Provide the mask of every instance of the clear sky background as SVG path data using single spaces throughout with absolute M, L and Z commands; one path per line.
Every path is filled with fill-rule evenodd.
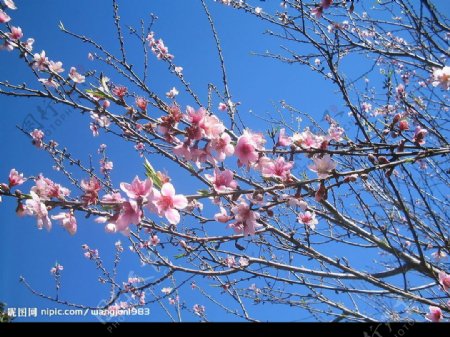
M 15 214 L 15 203 L 5 197 L 0 207 L 0 301 L 6 302 L 8 307 L 43 308 L 62 307 L 31 294 L 19 281 L 21 274 L 37 290 L 50 295 L 54 294 L 54 281 L 49 271 L 56 261 L 63 265 L 61 298 L 76 303 L 95 305 L 108 296 L 108 289 L 97 282 L 98 274 L 93 263 L 82 256 L 81 244 L 85 244 L 98 249 L 107 265 L 112 265 L 115 241 L 120 240 L 127 246 L 124 236 L 106 234 L 103 226 L 78 216 L 78 233 L 72 237 L 54 221 L 53 231 L 38 231 L 34 217 L 17 218 Z M 346 112 L 332 87 L 313 73 L 297 66 L 278 63 L 270 59 L 254 56 L 251 52 L 277 51 L 281 42 L 262 33 L 268 27 L 257 19 L 208 0 L 222 44 L 233 100 L 241 102 L 240 111 L 248 125 L 256 131 L 265 125 L 251 114 L 275 114 L 278 103 L 282 99 L 319 119 L 328 111 L 333 113 Z M 90 118 L 63 107 L 51 107 L 45 101 L 0 97 L 1 120 L 0 145 L 0 182 L 6 182 L 10 168 L 15 168 L 27 176 L 36 175 L 41 172 L 56 182 L 67 183 L 62 174 L 51 170 L 53 164 L 47 153 L 32 146 L 30 140 L 15 127 L 32 118 L 41 125 L 48 139 L 54 139 L 83 161 L 88 161 L 88 153 L 94 154 L 94 163 L 98 164 L 97 147 L 104 142 L 108 145 L 110 159 L 114 162 L 112 177 L 114 182 L 129 181 L 137 174 L 143 177 L 142 159 L 131 146 L 104 134 L 94 139 L 89 128 Z M 60 20 L 69 29 L 89 36 L 117 53 L 117 45 L 110 1 L 24 1 L 16 0 L 19 10 L 11 13 L 13 25 L 22 27 L 25 37 L 35 38 L 34 52 L 45 50 L 52 60 L 62 60 L 67 71 L 73 65 L 82 72 L 98 66 L 88 60 L 87 55 L 92 49 L 68 37 L 58 30 Z M 139 26 L 139 19 L 150 20 L 150 12 L 160 17 L 153 28 L 157 37 L 161 37 L 175 56 L 174 62 L 184 68 L 184 74 L 202 100 L 206 101 L 208 83 L 221 84 L 221 75 L 215 46 L 207 19 L 199 1 L 173 0 L 159 0 L 147 1 L 130 0 L 119 2 L 123 25 Z M 175 85 L 180 91 L 178 102 L 182 105 L 194 104 L 184 92 L 176 78 L 167 73 L 166 68 L 151 55 L 149 85 L 158 93 L 162 95 Z M 0 56 L 0 79 L 13 83 L 32 82 L 31 72 L 15 53 L 1 51 Z M 155 272 L 152 268 L 140 266 L 133 254 L 125 251 L 118 278 L 121 282 L 131 275 L 153 278 Z M 209 321 L 233 320 L 234 316 L 223 314 L 188 288 L 180 295 L 190 308 L 195 303 L 206 305 Z M 158 162 L 157 169 L 168 170 L 178 191 L 191 194 L 195 191 L 170 163 Z M 250 310 L 259 310 L 263 320 L 302 320 L 308 317 L 297 317 L 295 312 L 275 311 L 263 305 Z M 18 318 L 17 321 L 89 320 L 96 321 L 96 317 L 44 317 L 40 315 L 36 318 Z M 142 54 L 136 43 L 127 43 L 128 54 L 139 70 L 142 63 Z M 134 319 L 155 321 L 168 320 L 165 314 L 155 309 L 150 316 Z M 266 1 L 259 4 L 265 9 L 278 7 L 280 1 Z M 449 9 L 448 1 L 437 1 L 447 13 Z M 186 314 L 184 320 L 197 320 L 195 315 Z M 106 73 L 111 79 L 120 82 L 112 73 Z

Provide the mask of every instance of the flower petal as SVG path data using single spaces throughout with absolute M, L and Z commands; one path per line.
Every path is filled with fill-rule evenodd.
M 164 196 L 171 196 L 171 197 L 175 196 L 175 190 L 172 184 L 170 183 L 166 183 L 162 186 L 161 190 L 161 194 Z
M 175 209 L 169 209 L 165 212 L 165 216 L 170 223 L 175 225 L 179 223 L 180 221 L 180 216 L 179 212 Z
M 174 207 L 181 210 L 182 209 L 186 208 L 188 204 L 188 202 L 187 198 L 183 195 L 178 194 L 173 197 L 173 203 Z

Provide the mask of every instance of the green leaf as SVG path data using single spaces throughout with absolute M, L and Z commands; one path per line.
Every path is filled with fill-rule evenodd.
M 199 195 L 206 196 L 210 194 L 210 191 L 206 189 L 200 189 L 202 190 L 198 190 L 197 192 Z
M 92 95 L 96 97 L 104 98 L 108 98 L 111 99 L 112 97 L 112 96 L 106 93 L 105 93 L 99 89 L 87 89 L 86 92 L 87 93 Z
M 103 73 L 101 73 L 100 76 L 101 87 L 100 90 L 104 93 L 110 96 L 112 96 L 111 92 L 110 91 L 107 83 L 109 82 L 109 78 L 103 75 Z
M 149 161 L 145 158 L 144 166 L 145 170 L 145 173 L 148 178 L 151 179 L 155 187 L 156 187 L 159 189 L 161 188 L 163 184 L 160 178 L 157 174 L 157 173 L 152 166 Z

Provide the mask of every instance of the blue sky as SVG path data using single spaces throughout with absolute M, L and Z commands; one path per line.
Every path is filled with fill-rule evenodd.
M 37 230 L 33 217 L 17 218 L 14 212 L 15 202 L 5 197 L 0 207 L 0 263 L 2 270 L 0 277 L 0 301 L 6 302 L 8 307 L 45 308 L 62 307 L 31 294 L 18 280 L 21 275 L 38 291 L 51 295 L 55 292 L 53 279 L 49 271 L 56 261 L 63 265 L 61 297 L 71 302 L 95 305 L 108 295 L 108 289 L 97 282 L 98 274 L 93 263 L 83 257 L 81 247 L 85 243 L 94 248 L 98 248 L 107 265 L 112 265 L 114 244 L 117 240 L 126 241 L 121 235 L 106 235 L 103 227 L 88 219 L 78 218 L 79 228 L 77 235 L 71 237 L 55 223 L 51 232 Z M 269 59 L 251 55 L 251 52 L 263 53 L 267 50 L 278 50 L 279 41 L 262 34 L 266 27 L 258 20 L 208 0 L 222 44 L 233 100 L 241 103 L 240 110 L 245 121 L 255 130 L 265 126 L 249 112 L 260 114 L 274 114 L 281 99 L 320 119 L 326 111 L 339 112 L 343 109 L 331 86 L 316 75 L 297 66 L 278 63 Z M 2 131 L 0 135 L 0 181 L 6 181 L 11 167 L 30 176 L 42 173 L 57 182 L 66 183 L 61 174 L 50 169 L 53 164 L 48 155 L 32 146 L 29 139 L 16 128 L 31 119 L 41 124 L 48 137 L 67 147 L 74 156 L 86 161 L 90 152 L 97 163 L 96 150 L 101 143 L 107 143 L 110 159 L 114 161 L 113 182 L 130 181 L 137 174 L 143 176 L 142 160 L 130 146 L 108 135 L 93 138 L 89 129 L 89 117 L 63 107 L 54 107 L 43 101 L 11 98 L 0 96 L 2 115 Z M 88 35 L 115 52 L 117 47 L 110 1 L 68 1 L 63 4 L 52 1 L 17 1 L 18 11 L 11 13 L 13 24 L 22 28 L 26 37 L 33 37 L 36 41 L 34 47 L 35 52 L 45 50 L 52 60 L 62 60 L 66 70 L 74 66 L 81 71 L 97 67 L 86 58 L 90 48 L 58 31 L 60 20 L 68 28 L 76 32 Z M 216 50 L 207 19 L 199 1 L 172 0 L 142 1 L 120 1 L 122 24 L 138 26 L 140 18 L 148 19 L 153 12 L 159 17 L 153 29 L 164 41 L 175 56 L 175 63 L 185 68 L 183 73 L 202 100 L 206 102 L 208 82 L 220 86 L 221 78 Z M 1 51 L 0 56 L 0 79 L 14 83 L 31 82 L 30 70 L 17 57 L 16 53 Z M 181 87 L 175 78 L 167 73 L 166 66 L 157 62 L 151 55 L 149 84 L 158 93 L 162 95 L 174 86 Z M 155 270 L 141 267 L 130 252 L 125 252 L 119 274 L 124 280 L 130 275 L 153 278 Z M 158 169 L 167 169 L 174 180 L 178 191 L 188 194 L 193 192 L 192 186 L 184 182 L 174 166 L 162 161 Z M 129 58 L 141 70 L 142 56 L 137 43 L 126 43 Z M 209 320 L 227 321 L 234 318 L 212 309 L 211 304 L 202 299 L 197 303 L 206 305 Z M 261 310 L 259 316 L 264 320 L 286 320 L 285 313 L 255 307 L 250 310 Z M 18 318 L 17 321 L 81 320 L 77 317 L 44 317 L 39 314 L 38 318 Z M 155 310 L 148 316 L 137 317 L 129 320 L 168 320 L 162 311 Z M 190 307 L 197 302 L 197 295 L 188 288 L 181 296 Z M 181 105 L 194 104 L 183 92 L 178 98 Z M 291 312 L 289 320 L 308 319 Z M 261 3 L 262 7 L 278 5 L 278 1 Z M 197 320 L 194 315 L 186 314 L 185 320 Z M 95 317 L 89 316 L 81 319 L 96 321 Z M 108 74 L 115 81 L 114 75 Z

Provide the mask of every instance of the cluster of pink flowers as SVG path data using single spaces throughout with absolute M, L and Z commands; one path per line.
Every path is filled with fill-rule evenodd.
M 234 215 L 235 222 L 227 226 L 233 229 L 237 233 L 243 233 L 244 236 L 253 235 L 256 233 L 256 229 L 261 226 L 261 225 L 256 222 L 260 218 L 260 214 L 256 211 L 252 210 L 250 205 L 245 201 L 241 199 L 240 203 L 233 207 L 232 207 L 231 211 Z
M 75 67 L 71 67 L 69 73 L 69 77 L 74 83 L 79 84 L 84 83 L 85 81 L 85 76 L 82 75 L 78 73 Z
M 92 204 L 96 204 L 98 200 L 98 193 L 101 189 L 101 185 L 99 180 L 95 177 L 91 177 L 88 181 L 84 180 L 81 181 L 80 185 L 84 192 L 83 196 L 81 197 L 84 202 L 88 205 Z
M 30 191 L 31 199 L 27 199 L 25 202 L 25 207 L 24 212 L 26 215 L 35 216 L 37 220 L 37 225 L 38 229 L 47 228 L 45 229 L 50 230 L 52 226 L 51 221 L 48 215 L 48 211 L 46 205 L 41 199 L 34 191 Z
M 35 186 L 32 187 L 30 193 L 31 198 L 30 198 L 25 201 L 25 205 L 20 204 L 17 210 L 18 215 L 28 215 L 36 217 L 38 229 L 46 228 L 47 230 L 51 229 L 52 225 L 45 202 L 53 198 L 64 200 L 70 194 L 70 190 L 67 189 L 47 178 L 41 175 L 39 175 L 35 180 Z M 61 220 L 61 224 L 73 235 L 76 231 L 76 221 L 71 212 L 67 213 L 62 213 L 51 218 L 57 220 Z M 26 180 L 13 169 L 10 173 L 10 186 L 15 186 L 22 183 Z
M 217 167 L 214 171 L 214 175 L 206 174 L 205 175 L 206 178 L 212 183 L 215 190 L 215 191 L 220 192 L 225 192 L 236 189 L 237 185 L 237 183 L 233 178 L 234 176 L 232 171 L 227 169 L 220 171 Z
M 156 213 L 160 217 L 164 216 L 170 223 L 175 225 L 179 223 L 181 218 L 179 211 L 187 207 L 188 201 L 184 195 L 176 194 L 173 185 L 168 182 L 164 183 L 160 190 L 154 188 L 152 180 L 146 179 L 142 181 L 136 176 L 131 184 L 124 182 L 120 184 L 121 190 L 127 194 L 128 200 L 123 199 L 120 195 L 120 193 L 108 194 L 103 197 L 101 203 L 110 205 L 114 209 L 114 213 L 108 217 L 101 217 L 97 218 L 96 222 L 103 223 L 107 223 L 106 228 L 106 232 L 121 232 L 128 235 L 130 224 L 140 224 L 144 215 L 143 209 L 144 205 L 150 212 Z M 153 235 L 149 240 L 148 245 L 156 246 L 160 241 L 157 235 Z
M 108 128 L 110 125 L 110 120 L 108 116 L 97 112 L 91 112 L 90 116 L 94 121 L 90 123 L 90 128 L 92 132 L 94 137 L 98 136 L 99 134 L 99 129 L 102 128 Z
M 231 137 L 225 132 L 225 128 L 222 122 L 214 115 L 209 113 L 206 109 L 202 108 L 196 110 L 189 106 L 186 108 L 186 114 L 183 116 L 189 124 L 185 131 L 186 138 L 182 142 L 177 139 L 174 140 L 179 143 L 174 147 L 173 152 L 186 160 L 190 160 L 196 162 L 199 167 L 202 162 L 208 161 L 214 165 L 218 162 L 225 160 L 226 156 L 231 156 L 234 152 L 234 148 L 231 142 Z M 164 124 L 162 130 L 166 137 L 172 128 L 181 118 L 167 120 L 174 123 L 168 127 Z M 205 139 L 206 143 L 203 148 L 199 148 L 198 141 Z M 177 110 L 172 108 L 172 115 Z
M 205 310 L 206 312 L 205 306 L 197 304 L 196 303 L 193 307 L 193 310 L 195 314 L 199 316 L 204 316 L 205 314 Z
M 147 37 L 146 40 L 147 40 L 152 51 L 156 56 L 159 59 L 166 59 L 170 60 L 174 58 L 174 56 L 173 55 L 169 53 L 169 49 L 168 48 L 164 43 L 162 39 L 160 39 L 156 40 L 154 36 L 154 32 L 150 32 Z
M 57 88 L 60 84 L 55 79 L 56 76 L 64 71 L 62 62 L 49 60 L 44 50 L 42 50 L 41 53 L 35 53 L 33 57 L 33 62 L 32 67 L 37 70 L 41 72 L 47 72 L 51 75 L 49 78 L 41 78 L 37 80 L 47 86 Z M 85 82 L 85 76 L 78 73 L 75 67 L 71 67 L 68 76 L 75 84 L 80 84 Z M 35 40 L 29 39 L 26 44 L 26 48 L 30 49 Z
M 54 275 L 60 274 L 58 273 L 64 269 L 64 268 L 61 264 L 57 263 L 56 263 L 54 267 L 51 268 L 50 273 Z
M 261 170 L 262 176 L 265 178 L 274 178 L 279 179 L 283 181 L 287 181 L 290 180 L 290 171 L 293 166 L 293 162 L 286 162 L 284 157 L 281 156 L 274 160 L 267 157 L 263 157 L 258 161 L 258 166 Z
M 34 129 L 30 134 L 31 135 L 33 144 L 37 147 L 40 148 L 43 146 L 43 139 L 45 135 L 43 131 L 38 129 Z
M 99 251 L 96 249 L 92 249 L 86 244 L 84 244 L 83 243 L 82 248 L 84 251 L 83 255 L 88 259 L 92 260 L 100 258 L 99 257 Z
M 54 182 L 50 179 L 45 177 L 41 174 L 35 179 L 35 186 L 32 187 L 31 191 L 37 194 L 41 199 L 45 200 L 49 200 L 52 198 L 56 198 L 60 200 L 64 200 L 70 194 L 70 190 Z

